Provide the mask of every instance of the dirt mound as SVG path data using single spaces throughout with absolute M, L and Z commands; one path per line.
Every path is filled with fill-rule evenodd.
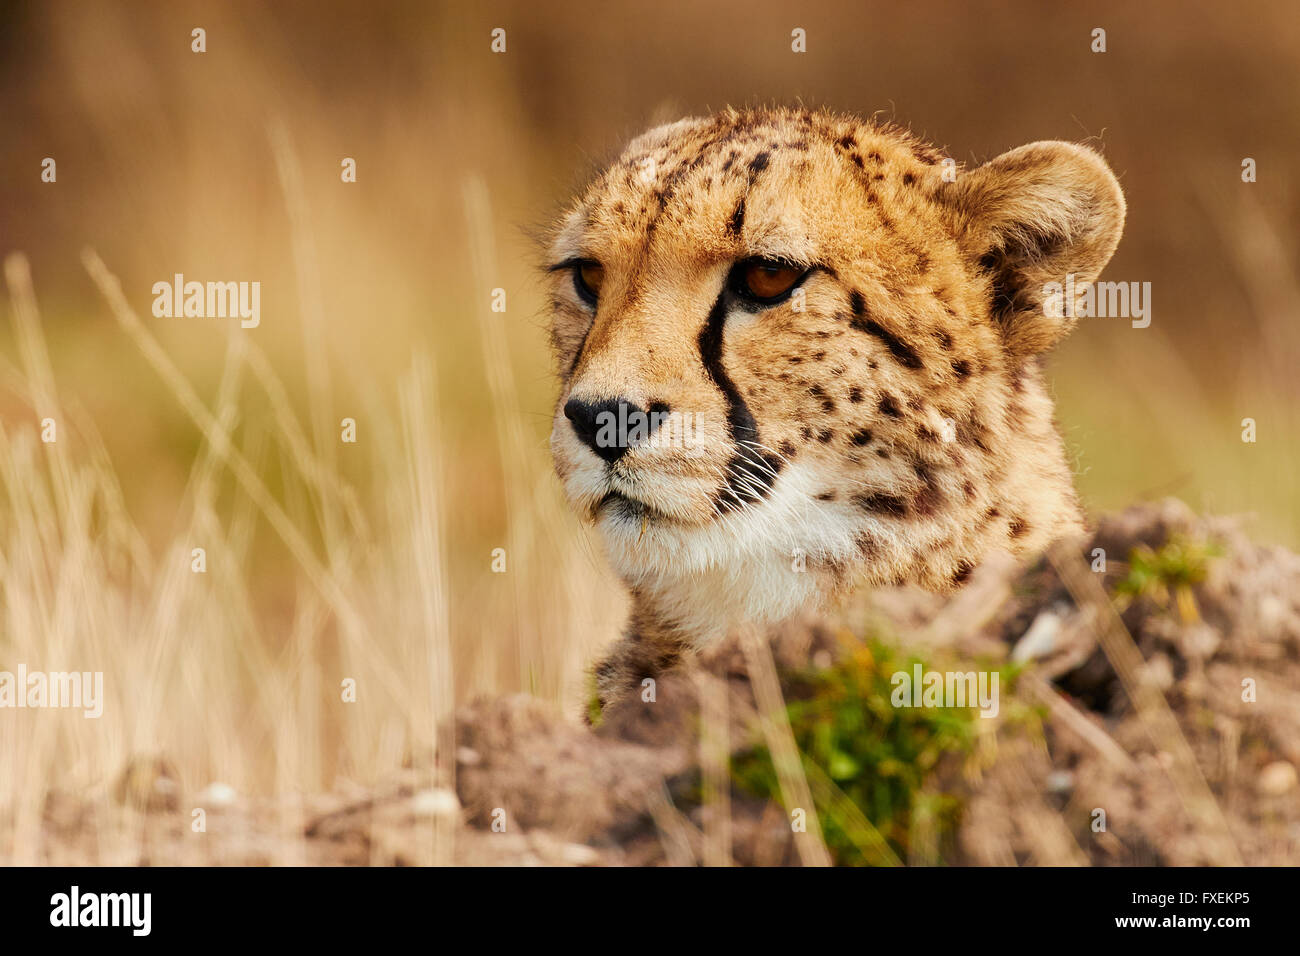
M 868 593 L 830 617 L 797 621 L 764 636 L 771 656 L 730 640 L 605 715 L 594 730 L 526 695 L 477 702 L 458 711 L 446 737 L 456 765 L 407 767 L 381 792 L 346 791 L 284 803 L 209 794 L 208 840 L 201 859 L 185 848 L 189 819 L 163 764 L 144 763 L 118 792 L 90 802 L 54 793 L 45 808 L 48 862 L 86 862 L 85 833 L 106 825 L 139 838 L 97 847 L 92 863 L 515 864 L 571 865 L 872 863 L 1168 865 L 1294 863 L 1300 831 L 1300 556 L 1253 545 L 1230 520 L 1201 519 L 1173 500 L 1103 517 L 1092 539 L 1059 548 L 1030 568 L 991 561 L 952 599 L 901 588 Z M 889 687 L 906 654 L 908 665 L 1006 676 L 993 720 L 966 710 L 900 714 Z M 762 660 L 774 667 L 787 708 L 762 707 Z
M 961 659 L 1006 660 L 1023 666 L 1012 697 L 1040 721 L 1035 733 L 999 721 L 991 760 L 965 762 L 955 782 L 950 767 L 942 786 L 956 786 L 962 807 L 953 850 L 943 861 L 958 864 L 1277 864 L 1294 862 L 1300 841 L 1300 814 L 1295 767 L 1300 764 L 1300 558 L 1282 549 L 1253 546 L 1232 521 L 1203 519 L 1171 500 L 1103 518 L 1091 539 L 1026 569 L 991 563 L 950 601 L 906 589 L 878 592 L 834 621 L 799 622 L 770 635 L 787 698 L 799 700 L 797 673 L 830 665 L 845 653 L 844 625 L 854 632 L 886 622 L 894 639 Z M 523 829 L 594 847 L 601 862 L 650 863 L 704 859 L 709 808 L 700 800 L 701 694 L 727 693 L 725 739 L 734 756 L 754 746 L 756 705 L 744 656 L 733 641 L 700 659 L 697 669 L 660 680 L 653 703 L 633 699 L 589 734 L 521 699 L 482 702 L 458 714 L 457 739 L 478 761 L 458 769 L 457 788 L 469 827 L 489 828 L 492 809 L 502 809 Z M 732 787 L 729 805 L 730 854 L 737 863 L 797 862 L 786 810 Z M 1118 639 L 1129 641 L 1132 695 L 1102 641 L 1109 606 L 1120 610 Z M 1095 587 L 1074 595 L 1060 569 L 1073 565 Z

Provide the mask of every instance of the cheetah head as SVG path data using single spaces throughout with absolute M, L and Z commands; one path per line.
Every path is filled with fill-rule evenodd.
M 853 580 L 950 588 L 993 549 L 1026 552 L 1081 527 L 1080 512 L 1038 361 L 1074 321 L 1045 306 L 1044 285 L 1072 275 L 1078 285 L 1095 279 L 1119 242 L 1126 207 L 1115 176 L 1093 150 L 1061 142 L 1033 142 L 966 171 L 898 128 L 826 113 L 734 110 L 655 128 L 634 141 L 565 214 L 553 233 L 548 266 L 552 337 L 562 384 L 550 438 L 556 469 L 572 507 L 598 528 L 614 566 L 642 604 L 687 633 L 706 638 L 741 620 L 777 620 Z

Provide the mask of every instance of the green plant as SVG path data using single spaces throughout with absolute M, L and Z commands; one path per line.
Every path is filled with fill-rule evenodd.
M 1200 620 L 1192 589 L 1206 579 L 1210 560 L 1223 554 L 1223 548 L 1215 542 L 1174 536 L 1157 550 L 1141 543 L 1130 551 L 1127 574 L 1115 584 L 1115 594 L 1121 611 L 1135 600 L 1145 597 L 1162 607 L 1169 607 L 1171 592 L 1184 623 Z
M 927 665 L 915 656 L 904 658 L 895 650 L 875 640 L 850 646 L 840 661 L 829 668 L 788 675 L 788 717 L 809 779 L 826 844 L 841 865 L 873 865 L 907 858 L 915 825 L 921 821 L 940 840 L 954 831 L 961 809 L 960 797 L 941 788 L 935 772 L 944 756 L 970 754 L 976 737 L 975 723 L 980 719 L 972 708 L 898 707 L 891 702 L 895 673 L 911 673 L 915 664 Z M 781 793 L 767 748 L 757 746 L 733 759 L 733 776 L 739 786 L 760 796 L 777 799 Z M 1015 677 L 1009 669 L 998 672 L 1004 686 Z
M 591 673 L 587 677 L 586 716 L 588 725 L 594 729 L 600 726 L 603 721 L 603 711 L 597 688 L 595 674 Z

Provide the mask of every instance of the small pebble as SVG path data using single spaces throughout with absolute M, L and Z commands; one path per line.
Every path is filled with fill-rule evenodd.
M 453 816 L 459 813 L 460 805 L 457 796 L 451 790 L 443 788 L 422 790 L 412 797 L 411 804 L 412 811 L 418 816 L 431 817 Z
M 1075 782 L 1074 774 L 1066 770 L 1059 770 L 1049 773 L 1046 779 L 1046 786 L 1048 791 L 1055 794 L 1066 793 L 1073 789 Z
M 584 844 L 566 843 L 560 849 L 560 856 L 564 862 L 577 866 L 588 866 L 597 864 L 600 860 L 600 854 L 593 848 Z
M 1266 796 L 1280 796 L 1292 790 L 1297 785 L 1297 772 L 1295 767 L 1284 759 L 1267 764 L 1260 772 L 1256 785 L 1259 792 Z
M 200 805 L 215 808 L 227 807 L 233 804 L 238 796 L 234 788 L 227 784 L 220 782 L 214 782 L 201 791 L 197 798 Z

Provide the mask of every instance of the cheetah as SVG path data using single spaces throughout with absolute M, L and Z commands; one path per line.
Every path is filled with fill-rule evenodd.
M 983 557 L 998 549 L 1025 557 L 1084 525 L 1040 363 L 1071 327 L 1073 310 L 1050 307 L 1044 287 L 1073 273 L 1077 287 L 1096 279 L 1118 245 L 1127 205 L 1107 162 L 1089 147 L 1058 141 L 1031 142 L 968 170 L 897 125 L 826 112 L 779 108 L 725 112 L 661 125 L 636 138 L 561 217 L 549 238 L 550 332 L 561 385 L 550 448 L 565 497 L 581 519 L 595 526 L 616 572 L 630 589 L 632 610 L 626 634 L 595 670 L 598 700 L 604 707 L 740 625 L 776 623 L 855 585 L 916 584 L 942 593 L 958 586 Z

